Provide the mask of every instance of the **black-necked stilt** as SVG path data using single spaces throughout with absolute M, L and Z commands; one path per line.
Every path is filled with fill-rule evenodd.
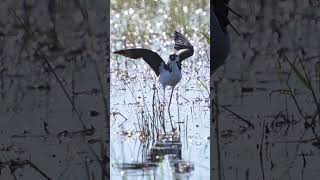
M 153 70 L 159 78 L 159 82 L 163 85 L 163 95 L 165 101 L 165 90 L 167 85 L 172 87 L 168 108 L 170 110 L 171 101 L 174 88 L 180 81 L 182 77 L 181 70 L 181 62 L 187 58 L 193 55 L 194 51 L 193 47 L 187 39 L 183 35 L 176 31 L 175 30 L 174 37 L 174 46 L 175 52 L 169 56 L 169 60 L 167 65 L 163 60 L 157 53 L 148 49 L 138 48 L 120 50 L 113 52 L 116 54 L 122 55 L 133 59 L 137 59 L 142 58 Z
M 214 62 L 210 65 L 210 75 L 214 73 L 220 66 L 224 64 L 227 57 L 230 51 L 230 38 L 227 30 L 227 26 L 229 25 L 239 34 L 237 30 L 233 27 L 228 18 L 228 12 L 230 11 L 232 12 L 241 18 L 245 20 L 243 17 L 233 10 L 228 6 L 229 0 L 214 0 L 213 3 L 213 12 L 211 12 L 212 17 L 211 19 L 212 29 L 211 38 L 213 41 L 213 51 L 212 53 L 213 57 L 212 61 Z

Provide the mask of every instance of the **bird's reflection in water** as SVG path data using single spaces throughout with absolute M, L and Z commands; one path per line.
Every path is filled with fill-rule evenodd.
M 141 153 L 142 156 L 146 155 L 143 162 L 123 163 L 113 164 L 113 166 L 118 168 L 121 172 L 121 175 L 126 176 L 147 176 L 145 177 L 156 179 L 157 175 L 157 169 L 160 169 L 160 177 L 162 173 L 168 174 L 168 172 L 162 170 L 168 168 L 170 176 L 174 179 L 189 179 L 194 168 L 194 163 L 183 160 L 182 155 L 182 145 L 179 133 L 177 132 L 171 132 L 160 136 L 156 141 L 151 144 L 153 144 L 151 148 L 143 149 L 144 152 Z

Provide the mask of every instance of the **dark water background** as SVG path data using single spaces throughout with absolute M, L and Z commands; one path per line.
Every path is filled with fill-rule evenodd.
M 224 105 L 242 118 L 251 122 L 255 126 L 252 128 L 231 113 L 221 108 L 219 118 L 220 122 L 222 167 L 225 179 L 289 179 L 293 180 L 304 179 L 317 180 L 320 176 L 318 166 L 320 162 L 319 155 L 318 136 L 319 132 L 319 117 L 314 116 L 317 112 L 317 107 L 315 99 L 319 99 L 319 71 L 318 67 L 319 57 L 320 37 L 318 32 L 320 27 L 319 14 L 319 1 L 230 1 L 230 6 L 247 19 L 246 23 L 234 15 L 230 16 L 231 22 L 240 32 L 241 36 L 231 33 L 232 51 L 228 58 L 226 65 L 219 69 L 213 78 L 218 82 L 218 100 L 220 104 Z M 304 78 L 299 78 L 299 72 L 304 77 L 308 76 L 316 98 L 303 80 Z M 286 56 L 290 62 L 294 62 L 297 72 L 287 61 Z M 297 108 L 301 108 L 301 114 Z
M 104 93 L 100 87 L 105 87 L 106 67 L 106 44 L 108 37 L 108 18 L 106 14 L 108 7 L 108 1 L 95 0 L 90 2 L 80 1 L 29 1 L 12 0 L 0 2 L 0 135 L 0 180 L 18 179 L 25 180 L 36 179 L 103 179 L 100 165 L 97 160 L 101 160 L 107 150 L 102 147 L 106 145 L 107 124 L 105 112 L 107 108 L 104 104 Z M 87 129 L 83 129 L 82 120 Z M 99 75 L 103 82 L 98 79 Z

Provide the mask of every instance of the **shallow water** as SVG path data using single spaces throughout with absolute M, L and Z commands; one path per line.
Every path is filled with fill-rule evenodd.
M 151 49 L 159 53 L 166 62 L 169 54 L 173 52 L 173 31 L 177 30 L 186 35 L 195 48 L 195 54 L 182 63 L 182 80 L 176 87 L 174 91 L 170 111 L 170 117 L 167 108 L 171 88 L 166 89 L 166 106 L 164 111 L 165 129 L 161 126 L 162 118 L 157 118 L 162 113 L 154 110 L 160 107 L 163 100 L 163 92 L 153 71 L 143 60 L 133 60 L 113 55 L 111 57 L 111 111 L 113 115 L 111 121 L 111 179 L 173 179 L 177 178 L 184 179 L 208 179 L 210 166 L 209 123 L 209 104 L 208 100 L 209 68 L 209 47 L 205 38 L 201 33 L 208 33 L 209 27 L 208 9 L 209 5 L 203 2 L 199 3 L 190 1 L 182 5 L 176 1 L 159 1 L 155 4 L 145 1 L 140 4 L 150 11 L 147 11 L 137 8 L 141 6 L 131 2 L 122 4 L 118 1 L 112 1 L 113 7 L 111 13 L 111 47 L 112 51 L 130 47 L 142 47 Z M 175 142 L 169 141 L 163 144 L 160 136 L 164 133 L 171 134 L 172 126 L 176 129 L 175 133 L 179 140 Z M 146 123 L 151 131 L 148 137 L 143 136 L 146 131 L 142 129 Z M 155 164 L 156 168 L 148 169 L 144 168 L 151 163 Z M 154 158 L 164 158 L 158 163 L 152 163 Z M 175 148 L 171 149 L 174 143 Z

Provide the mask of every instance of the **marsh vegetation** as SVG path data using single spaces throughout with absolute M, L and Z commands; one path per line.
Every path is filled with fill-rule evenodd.
M 209 46 L 205 34 L 209 34 L 209 2 L 203 1 L 186 1 L 182 3 L 178 1 L 142 1 L 138 3 L 134 1 L 112 1 L 111 16 L 111 51 L 133 47 L 141 47 L 150 49 L 158 53 L 166 62 L 173 51 L 173 34 L 176 29 L 187 37 L 195 48 L 195 55 L 182 63 L 182 79 L 175 89 L 170 111 L 167 111 L 168 102 L 163 103 L 163 94 L 162 89 L 152 69 L 142 60 L 134 60 L 114 55 L 111 55 L 111 144 L 111 157 L 112 179 L 208 179 L 210 166 L 209 123 L 209 92 L 208 88 L 209 82 Z

